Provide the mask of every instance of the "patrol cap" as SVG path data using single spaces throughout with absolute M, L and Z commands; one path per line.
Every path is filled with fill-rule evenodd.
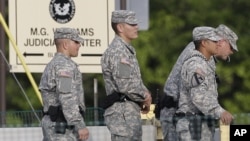
M 135 14 L 135 12 L 127 10 L 117 10 L 112 12 L 111 22 L 114 23 L 121 23 L 134 24 L 138 24 L 138 19 L 136 19 Z
M 79 36 L 79 33 L 76 29 L 63 27 L 61 28 L 56 28 L 55 32 L 54 33 L 54 39 L 70 39 L 74 41 L 79 41 L 77 42 L 83 43 L 84 39 Z
M 226 26 L 222 24 L 221 24 L 216 28 L 216 32 L 221 36 L 223 37 L 221 38 L 227 39 L 232 47 L 235 51 L 239 51 L 238 50 L 236 43 L 237 39 L 238 41 L 238 37 L 231 29 Z
M 193 30 L 193 34 L 192 32 L 193 38 L 194 41 L 199 40 L 208 39 L 214 41 L 218 41 L 222 39 L 215 31 L 215 28 L 205 26 L 201 26 L 199 27 L 195 27 Z

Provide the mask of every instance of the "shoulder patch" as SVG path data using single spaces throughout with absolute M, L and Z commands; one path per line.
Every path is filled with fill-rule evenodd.
M 201 74 L 199 75 L 204 75 L 205 77 L 205 71 L 204 73 L 202 69 L 198 68 L 196 71 L 196 73 Z
M 205 79 L 205 74 L 201 69 L 197 69 L 195 73 L 193 75 L 191 81 L 191 86 L 194 87 L 195 87 L 201 84 Z

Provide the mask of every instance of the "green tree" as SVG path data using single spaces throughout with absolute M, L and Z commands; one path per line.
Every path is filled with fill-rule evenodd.
M 239 37 L 238 43 L 239 52 L 235 53 L 231 58 L 231 63 L 222 62 L 222 61 L 217 64 L 217 72 L 222 82 L 219 86 L 219 99 L 223 107 L 234 113 L 245 113 L 250 111 L 250 107 L 248 105 L 250 98 L 249 92 L 250 90 L 250 73 L 248 73 L 250 63 L 248 60 L 250 52 L 250 48 L 247 48 L 250 31 L 248 28 L 250 24 L 249 20 L 250 18 L 249 10 L 250 6 L 250 1 L 244 0 L 206 0 L 152 0 L 150 3 L 150 22 L 148 31 L 140 31 L 139 38 L 132 43 L 136 50 L 139 63 L 141 68 L 142 76 L 146 86 L 150 89 L 154 98 L 155 96 L 156 89 L 159 89 L 161 93 L 165 82 L 173 66 L 179 55 L 184 48 L 192 39 L 192 31 L 194 27 L 203 25 L 215 27 L 221 24 L 225 24 L 235 31 Z M 8 74 L 7 87 L 7 105 L 8 109 L 13 109 L 24 110 L 29 109 L 29 107 L 19 88 L 12 89 L 15 83 L 12 76 Z M 87 105 L 89 107 L 93 107 L 93 79 L 98 78 L 98 85 L 99 103 L 106 94 L 101 74 L 83 74 L 83 81 Z M 18 78 L 21 82 L 31 101 L 35 108 L 39 109 L 41 106 L 25 74 L 18 74 Z M 41 74 L 33 74 L 38 85 Z
M 156 87 L 162 87 L 178 56 L 185 46 L 191 41 L 192 37 L 191 32 L 194 27 L 203 25 L 216 27 L 220 24 L 224 24 L 228 26 L 238 34 L 239 38 L 238 43 L 239 51 L 233 55 L 230 63 L 222 62 L 218 63 L 217 70 L 222 82 L 219 87 L 219 99 L 224 107 L 234 113 L 243 112 L 249 112 L 250 108 L 247 106 L 249 94 L 248 95 L 249 87 L 249 77 L 247 72 L 249 64 L 247 60 L 249 52 L 249 48 L 243 48 L 247 44 L 249 32 L 247 28 L 249 24 L 249 15 L 246 10 L 250 7 L 250 2 L 243 0 L 234 1 L 222 0 L 219 1 L 215 0 L 206 1 L 194 0 L 169 0 L 165 1 L 159 0 L 155 0 L 150 2 L 150 27 L 148 31 L 141 32 L 139 39 L 134 42 L 141 67 L 144 80 L 151 89 L 156 89 Z

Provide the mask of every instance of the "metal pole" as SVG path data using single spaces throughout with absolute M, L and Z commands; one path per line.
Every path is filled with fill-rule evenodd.
M 96 124 L 98 121 L 98 82 L 96 78 L 94 78 L 94 109 L 95 107 L 94 114 L 94 120 Z
M 42 105 L 43 105 L 43 101 L 42 100 L 40 91 L 38 90 L 38 86 L 36 84 L 34 79 L 31 74 L 30 70 L 28 68 L 23 56 L 20 51 L 8 27 L 6 22 L 1 13 L 0 14 L 0 23 L 2 24 L 5 31 L 10 41 L 13 46 L 14 49 L 17 54 L 18 58 L 19 58 L 24 69 L 26 74 L 28 77 L 38 97 Z
M 5 89 L 6 83 L 5 85 L 6 77 L 6 68 L 3 56 L 0 55 L 0 113 L 1 111 L 0 118 L 0 127 L 5 125 L 6 121 L 5 117 L 6 107 Z M 0 49 L 4 55 L 6 54 L 5 50 L 6 42 L 5 44 L 5 39 L 6 39 L 4 30 L 2 26 L 0 26 Z M 6 5 L 5 1 L 7 0 L 1 0 L 0 3 L 0 12 L 5 18 L 5 9 Z
M 122 10 L 126 10 L 126 0 L 120 0 L 120 9 Z

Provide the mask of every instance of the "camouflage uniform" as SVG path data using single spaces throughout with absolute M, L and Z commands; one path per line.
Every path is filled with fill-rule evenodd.
M 181 72 L 182 66 L 185 60 L 189 58 L 191 54 L 195 47 L 193 42 L 190 42 L 185 48 L 182 52 L 178 58 L 178 59 L 169 75 L 164 87 L 164 93 L 165 95 L 173 97 L 174 100 L 177 101 L 179 100 L 180 86 Z M 173 141 L 177 140 L 176 137 L 175 126 L 173 122 L 174 115 L 177 109 L 177 107 L 173 107 L 169 108 L 165 107 L 162 110 L 161 108 L 160 118 L 164 141 Z M 215 68 L 215 60 L 213 57 L 209 60 L 209 64 Z
M 55 122 L 52 122 L 49 115 L 44 115 L 42 119 L 42 124 L 41 122 L 44 137 L 43 141 L 77 141 L 77 133 L 78 129 L 86 128 L 86 126 L 83 118 L 79 112 L 79 106 L 85 110 L 83 86 L 82 85 L 82 75 L 78 68 L 78 65 L 69 57 L 61 53 L 56 53 L 54 57 L 47 65 L 41 78 L 39 89 L 41 92 L 44 106 L 43 109 L 44 112 L 47 112 L 50 106 L 57 106 L 61 105 L 63 113 L 68 125 L 72 125 L 75 127 L 72 129 L 66 129 L 66 134 L 55 134 Z M 82 40 L 77 37 L 79 35 L 74 35 L 70 29 L 63 29 L 62 33 L 59 31 L 62 29 L 57 29 L 55 35 L 55 39 L 60 38 L 67 38 L 69 35 L 69 39 L 74 39 L 79 42 Z M 71 34 L 76 37 L 71 38 Z M 63 32 L 67 32 L 64 35 Z
M 145 98 L 144 91 L 148 90 L 147 89 L 142 82 L 141 75 L 139 65 L 136 56 L 136 52 L 134 48 L 129 44 L 124 41 L 120 36 L 116 35 L 112 42 L 106 50 L 101 58 L 101 62 L 104 81 L 107 95 L 111 95 L 114 91 L 122 93 L 129 97 L 132 101 L 128 100 L 124 102 L 116 102 L 111 106 L 105 110 L 104 116 L 106 124 L 111 133 L 111 141 L 142 141 L 142 126 L 140 113 L 141 107 L 133 101 L 142 102 Z M 134 12 L 120 10 L 113 12 L 112 17 L 112 22 L 120 22 L 125 20 L 128 15 L 134 16 Z M 126 23 L 134 21 L 134 18 L 129 18 L 130 20 L 125 21 Z M 116 18 L 116 16 L 119 17 L 121 18 Z
M 193 43 L 194 42 L 190 42 L 185 48 L 182 52 L 178 58 L 178 59 L 171 71 L 165 84 L 164 89 L 164 94 L 167 96 L 173 97 L 174 100 L 178 102 L 179 98 L 180 88 L 180 84 L 181 68 L 185 60 L 190 57 L 191 52 L 193 51 L 195 47 Z M 164 141 L 173 141 L 177 140 L 176 137 L 175 126 L 172 121 L 174 115 L 176 111 L 176 107 L 169 108 L 165 107 L 161 110 L 160 117 L 161 125 L 163 133 Z M 217 33 L 225 39 L 227 39 L 230 43 L 234 50 L 238 50 L 236 45 L 236 41 L 238 38 L 236 34 L 234 32 L 224 25 L 219 25 L 216 29 Z M 211 67 L 215 69 L 216 58 L 212 57 L 209 62 Z
M 221 114 L 224 110 L 218 102 L 218 98 L 217 85 L 215 78 L 215 65 L 211 65 L 202 53 L 196 50 L 193 50 L 189 58 L 185 60 L 181 71 L 180 96 L 178 105 L 179 107 L 176 113 L 182 113 L 187 114 L 176 122 L 176 130 L 178 137 L 179 141 L 192 141 L 190 129 L 190 119 L 191 117 L 187 117 L 188 112 L 196 115 L 200 113 L 206 116 L 210 115 L 214 118 L 220 119 L 219 118 Z M 208 28 L 195 28 L 193 32 L 193 36 L 194 40 L 200 40 L 207 39 L 215 41 L 219 41 L 221 38 L 215 35 L 214 29 L 210 27 Z M 201 137 L 200 141 L 210 141 L 213 139 L 214 129 L 208 127 L 206 121 L 202 121 L 201 133 Z
M 190 54 L 195 47 L 194 46 L 193 42 L 190 42 L 185 48 L 183 51 L 180 55 L 172 70 L 169 75 L 164 87 L 164 94 L 165 94 L 172 97 L 176 101 L 178 101 L 179 97 L 180 78 L 181 67 L 183 64 L 184 60 L 186 60 L 190 55 Z M 175 126 L 173 123 L 173 118 L 177 107 L 173 107 L 169 108 L 165 107 L 161 110 L 160 116 L 161 126 L 162 128 L 164 141 L 175 141 L 176 139 Z

